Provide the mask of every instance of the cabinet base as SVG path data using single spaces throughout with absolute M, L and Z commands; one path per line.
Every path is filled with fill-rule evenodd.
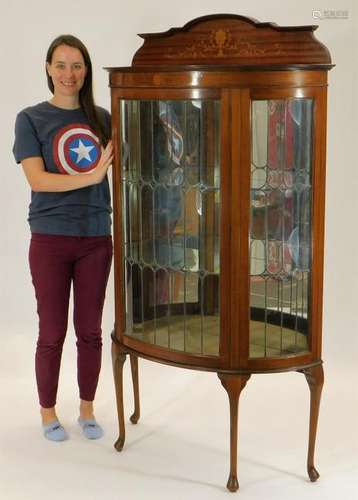
M 130 356 L 135 406 L 134 411 L 130 418 L 132 423 L 136 424 L 140 417 L 138 362 L 138 356 L 160 362 L 164 361 L 141 354 L 121 344 L 112 333 L 112 359 L 116 393 L 119 428 L 119 436 L 113 447 L 118 451 L 122 451 L 125 441 L 124 407 L 123 400 L 123 368 L 127 355 Z M 239 411 L 239 398 L 242 391 L 252 374 L 247 372 L 241 373 L 222 370 L 217 370 L 217 374 L 229 397 L 230 411 L 230 473 L 226 488 L 231 492 L 235 492 L 240 488 L 237 476 L 238 417 Z M 308 448 L 307 471 L 311 482 L 317 481 L 319 474 L 314 465 L 314 456 L 317 426 L 321 393 L 324 379 L 322 361 L 318 361 L 314 365 L 301 367 L 295 370 L 304 374 L 308 383 L 311 395 L 310 412 L 309 444 Z M 178 366 L 178 363 L 167 363 L 163 363 Z

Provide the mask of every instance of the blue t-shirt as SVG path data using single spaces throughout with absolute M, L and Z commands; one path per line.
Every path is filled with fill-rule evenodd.
M 15 139 L 13 151 L 17 164 L 28 157 L 42 157 L 46 171 L 59 174 L 70 175 L 85 175 L 96 167 L 100 158 L 101 150 L 98 138 L 90 127 L 86 116 L 82 108 L 71 110 L 60 108 L 45 101 L 24 109 L 17 115 L 15 127 Z M 107 175 L 100 184 L 64 192 L 31 192 L 31 200 L 28 219 L 31 231 L 38 233 L 77 236 L 102 236 L 111 234 L 111 215 L 110 194 Z M 103 108 L 97 107 L 98 114 L 110 133 L 111 121 L 110 114 Z

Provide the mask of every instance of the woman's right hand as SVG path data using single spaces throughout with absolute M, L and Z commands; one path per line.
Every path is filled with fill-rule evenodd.
M 113 159 L 113 148 L 111 140 L 105 148 L 102 148 L 101 156 L 97 166 L 91 173 L 78 175 L 66 175 L 58 173 L 46 172 L 44 162 L 42 157 L 30 157 L 25 159 L 21 162 L 28 181 L 31 187 L 34 192 L 63 192 L 78 189 L 101 183 L 104 178 Z
M 113 146 L 112 141 L 109 141 L 106 148 L 101 147 L 101 156 L 98 164 L 96 168 L 91 173 L 94 180 L 94 184 L 98 184 L 102 182 L 112 162 L 113 158 Z

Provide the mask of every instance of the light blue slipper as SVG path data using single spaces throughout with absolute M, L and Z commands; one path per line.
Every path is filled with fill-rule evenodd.
M 104 432 L 101 426 L 97 423 L 95 419 L 83 419 L 79 417 L 78 422 L 86 438 L 91 439 L 97 439 L 101 438 L 104 434 Z
M 60 442 L 61 441 L 67 440 L 69 436 L 68 435 L 64 428 L 59 422 L 60 421 L 56 420 L 48 424 L 46 424 L 42 426 L 44 435 L 48 440 Z

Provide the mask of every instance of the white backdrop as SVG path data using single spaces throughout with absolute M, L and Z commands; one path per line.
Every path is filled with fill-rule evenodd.
M 1 54 L 1 186 L 0 269 L 1 297 L 0 404 L 6 405 L 3 380 L 11 387 L 12 376 L 20 375 L 24 365 L 18 362 L 20 352 L 28 351 L 29 366 L 31 366 L 37 331 L 36 307 L 27 262 L 29 231 L 26 219 L 30 192 L 20 166 L 16 166 L 12 153 L 14 120 L 17 112 L 23 108 L 49 98 L 44 69 L 46 51 L 53 38 L 62 33 L 71 33 L 83 40 L 91 55 L 94 69 L 95 97 L 98 104 L 110 109 L 110 97 L 107 72 L 102 69 L 106 66 L 129 66 L 134 53 L 142 43 L 137 33 L 164 31 L 174 26 L 181 26 L 195 17 L 216 13 L 236 13 L 286 26 L 320 24 L 315 36 L 329 48 L 335 68 L 329 72 L 326 221 L 323 354 L 327 379 L 332 381 L 337 377 L 345 377 L 350 402 L 343 411 L 349 413 L 357 402 L 356 375 L 358 325 L 357 320 L 357 200 L 358 196 L 356 155 L 354 151 L 357 144 L 357 49 L 358 17 L 353 0 L 329 2 L 304 0 L 287 2 L 284 8 L 282 0 L 273 0 L 265 3 L 258 0 L 207 0 L 202 3 L 183 0 L 176 3 L 160 0 L 132 0 L 128 3 L 118 0 L 104 0 L 94 3 L 83 0 L 63 0 L 53 3 L 46 0 L 16 1 L 3 0 L 1 10 L 0 50 Z M 105 350 L 110 347 L 109 334 L 113 321 L 113 283 L 110 279 L 104 315 Z M 333 10 L 348 10 L 348 20 L 313 19 L 312 10 Z M 337 428 L 345 423 L 336 421 Z M 70 351 L 74 343 L 72 334 Z

